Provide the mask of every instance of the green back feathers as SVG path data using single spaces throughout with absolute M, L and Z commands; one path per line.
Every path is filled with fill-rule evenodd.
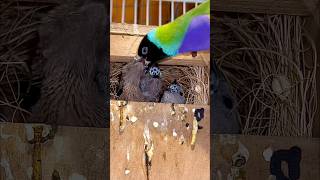
M 202 15 L 210 14 L 210 0 L 206 0 L 208 1 L 204 2 L 195 8 L 189 11 L 172 22 L 161 26 L 149 32 L 147 36 L 150 41 L 154 43 L 157 47 L 162 48 L 164 52 L 168 55 L 172 56 L 176 55 L 181 44 L 188 29 L 188 27 L 193 18 L 197 16 Z

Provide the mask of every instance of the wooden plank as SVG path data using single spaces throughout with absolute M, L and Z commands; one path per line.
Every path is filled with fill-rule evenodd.
M 211 147 L 212 149 L 211 153 L 212 161 L 212 170 L 217 174 L 218 170 L 223 179 L 227 179 L 227 174 L 230 173 L 231 165 L 231 156 L 237 152 L 239 147 L 239 142 L 248 150 L 249 154 L 249 158 L 244 168 L 245 175 L 246 177 L 242 179 L 268 179 L 270 174 L 269 167 L 269 162 L 265 161 L 263 154 L 264 150 L 271 147 L 275 150 L 285 149 L 289 149 L 293 146 L 298 146 L 302 151 L 302 158 L 300 163 L 301 173 L 300 180 L 305 180 L 314 179 L 314 177 L 320 177 L 320 138 L 287 137 L 278 137 L 256 136 L 244 136 L 242 135 L 238 136 L 218 135 L 214 135 L 212 141 Z M 217 180 L 222 180 L 220 179 L 216 177 Z
M 113 0 L 113 4 L 112 17 L 112 21 L 115 22 L 119 23 L 121 22 L 122 14 L 122 0 Z M 126 13 L 127 12 L 130 10 L 126 9 Z
M 155 144 L 153 162 L 150 176 L 150 180 L 159 179 L 198 179 L 194 176 L 201 176 L 200 178 L 209 179 L 209 151 L 208 122 L 209 116 L 207 112 L 209 107 L 205 106 L 205 119 L 200 122 L 204 128 L 200 130 L 195 150 L 191 151 L 188 143 L 189 135 L 186 130 L 181 130 L 184 126 L 180 126 L 176 118 L 181 116 L 181 111 L 184 106 L 189 109 L 200 106 L 188 105 L 180 105 L 181 109 L 176 106 L 176 117 L 172 119 L 172 125 L 167 128 L 168 136 L 166 144 L 164 138 L 165 132 L 152 127 L 152 122 L 157 121 L 160 125 L 165 119 L 170 121 L 171 116 L 170 109 L 170 105 L 162 104 L 128 102 L 125 112 L 129 117 L 136 116 L 138 120 L 134 123 L 129 123 L 122 135 L 118 134 L 118 118 L 119 112 L 116 106 L 116 101 L 111 101 L 111 155 L 111 166 L 109 166 L 108 152 L 109 148 L 106 142 L 110 139 L 107 135 L 108 129 L 73 127 L 60 127 L 54 139 L 43 144 L 42 162 L 43 166 L 43 179 L 50 179 L 54 168 L 59 172 L 61 179 L 72 179 L 71 177 L 82 176 L 88 179 L 107 179 L 107 169 L 111 167 L 111 179 L 118 177 L 117 179 L 145 179 L 143 161 L 143 139 L 142 134 L 145 122 L 150 119 L 150 125 L 151 134 Z M 302 148 L 301 173 L 300 180 L 314 179 L 314 177 L 320 177 L 320 138 L 288 137 L 270 137 L 237 135 L 231 138 L 226 135 L 212 135 L 211 152 L 212 172 L 220 171 L 222 175 L 230 171 L 230 159 L 239 146 L 235 146 L 240 142 L 249 152 L 249 158 L 244 168 L 247 179 L 268 179 L 269 173 L 269 162 L 264 160 L 263 151 L 271 146 L 274 150 L 287 149 L 296 146 Z M 8 123 L 0 123 L 0 180 L 12 179 L 31 179 L 32 146 L 26 141 L 32 137 L 32 125 Z M 171 133 L 174 126 L 178 135 L 185 133 L 186 143 L 180 145 L 177 138 L 172 137 Z M 192 113 L 188 111 L 186 119 L 189 123 Z M 129 174 L 125 177 L 124 170 L 127 166 Z M 127 161 L 127 150 L 129 154 L 129 161 Z
M 244 13 L 254 13 L 275 14 L 286 14 L 290 15 L 309 16 L 316 6 L 320 0 L 216 0 L 211 2 L 212 4 L 211 6 L 213 11 L 235 12 Z
M 147 34 L 148 32 L 157 27 L 158 26 L 153 26 L 139 25 L 129 24 L 115 23 L 111 23 L 110 26 L 110 33 L 113 34 L 130 35 L 134 35 L 143 36 Z
M 110 37 L 110 62 L 117 62 L 126 63 L 132 61 L 136 55 L 138 47 L 142 38 L 141 36 L 119 35 L 115 35 L 111 34 Z M 192 57 L 191 54 L 181 55 L 171 58 L 166 59 L 159 63 L 159 64 L 164 65 L 170 65 L 191 66 L 206 66 L 208 65 L 210 61 L 210 57 L 209 52 L 198 52 L 198 53 L 197 57 Z
M 117 105 L 118 101 L 111 101 L 110 150 L 110 163 L 111 170 L 110 179 L 122 179 L 143 180 L 147 179 L 144 158 L 144 136 L 143 138 L 144 129 L 148 121 L 148 125 L 154 145 L 154 147 L 150 177 L 149 180 L 178 179 L 190 180 L 199 179 L 209 179 L 210 175 L 210 111 L 209 106 L 183 105 L 175 105 L 175 115 L 171 116 L 171 104 L 149 103 L 128 102 L 124 110 L 124 117 L 128 116 L 129 121 L 135 117 L 136 122 L 126 121 L 127 124 L 122 134 L 119 133 L 119 120 L 120 112 Z M 201 108 L 202 106 L 205 110 L 204 118 L 199 124 L 204 127 L 198 132 L 196 145 L 194 150 L 191 150 L 190 145 L 193 115 L 192 108 Z M 184 109 L 187 109 L 185 120 L 183 122 L 180 118 Z M 180 145 L 179 140 L 182 136 L 186 139 L 184 143 Z M 125 170 L 130 170 L 129 174 L 125 175 Z M 186 126 L 186 123 L 190 123 L 189 130 Z M 159 126 L 153 126 L 154 122 Z M 173 132 L 178 133 L 175 137 Z
M 108 153 L 109 148 L 108 145 L 109 138 L 107 133 L 108 129 L 75 127 L 58 127 L 58 131 L 53 140 L 49 140 L 45 143 L 42 144 L 42 179 L 52 179 L 51 177 L 54 170 L 58 171 L 61 179 L 73 179 L 83 177 L 86 179 L 108 179 L 108 171 L 107 166 L 109 162 Z M 31 179 L 32 169 L 32 161 L 33 145 L 29 144 L 27 140 L 31 140 L 33 136 L 32 124 L 0 123 L 0 180 L 16 179 L 16 180 Z M 49 128 L 50 127 L 43 125 L 47 133 Z
M 145 26 L 146 22 L 146 2 L 147 4 L 146 0 L 139 0 L 138 3 L 138 10 L 139 8 L 138 13 L 138 24 L 144 24 Z

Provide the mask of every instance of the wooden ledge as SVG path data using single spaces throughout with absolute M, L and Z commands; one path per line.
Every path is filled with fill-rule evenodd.
M 134 24 L 118 23 L 111 23 L 110 26 L 110 33 L 113 34 L 131 35 L 135 35 L 142 36 L 146 35 L 149 31 L 157 27 L 158 26 L 150 26 Z
M 317 6 L 319 4 L 319 0 L 213 0 L 211 6 L 213 11 L 233 12 L 246 13 L 252 13 L 275 14 L 285 14 L 289 15 L 308 16 L 312 15 L 312 12 L 316 10 Z

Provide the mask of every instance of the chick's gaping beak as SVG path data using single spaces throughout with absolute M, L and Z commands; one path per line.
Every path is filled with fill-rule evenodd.
M 146 60 L 146 58 L 144 58 L 138 55 L 136 55 L 134 59 L 136 60 L 134 61 L 140 62 L 144 64 L 145 64 Z

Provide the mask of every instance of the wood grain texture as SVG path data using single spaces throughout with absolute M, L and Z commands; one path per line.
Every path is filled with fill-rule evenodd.
M 51 179 L 54 169 L 58 171 L 61 179 L 69 179 L 73 176 L 82 176 L 89 180 L 92 179 L 107 179 L 108 159 L 109 148 L 107 145 L 108 140 L 107 129 L 70 127 L 58 127 L 58 131 L 53 140 L 48 141 L 42 145 L 42 179 Z M 32 169 L 32 158 L 33 146 L 26 141 L 32 136 L 32 124 L 26 124 L 0 123 L 0 161 L 7 165 L 0 165 L 0 180 L 7 180 L 11 178 L 18 180 L 27 180 L 31 179 Z M 44 125 L 45 129 L 48 129 L 48 126 Z
M 292 15 L 307 16 L 311 15 L 312 9 L 310 9 L 310 7 L 312 8 L 320 1 L 316 0 L 308 0 L 310 1 L 304 0 L 215 0 L 214 2 L 213 0 L 211 6 L 213 11 L 235 12 L 246 13 L 253 13 L 276 14 L 285 14 Z
M 110 62 L 124 62 L 126 63 L 134 60 L 135 55 L 136 57 L 138 47 L 142 38 L 141 36 L 119 35 L 115 35 L 111 34 L 110 37 Z M 198 52 L 198 53 L 197 57 L 192 57 L 191 54 L 181 55 L 171 58 L 166 59 L 160 62 L 159 64 L 164 65 L 171 65 L 192 66 L 206 66 L 209 64 L 210 60 L 210 56 L 209 52 Z
M 157 27 L 158 26 L 151 26 L 141 25 L 135 24 L 137 25 L 132 24 L 120 23 L 111 23 L 110 26 L 110 33 L 113 34 L 131 35 L 135 35 L 142 36 L 146 35 L 149 31 Z
M 243 136 L 245 135 L 233 136 L 234 137 L 223 135 L 212 135 L 211 153 L 212 171 L 213 172 L 221 171 L 219 172 L 224 176 L 221 178 L 226 179 L 226 174 L 230 172 L 231 163 L 230 162 L 231 156 L 226 155 L 231 153 L 237 151 L 237 146 L 231 145 L 226 145 L 226 137 L 234 139 L 235 144 L 241 143 L 248 149 L 249 153 L 249 158 L 245 167 L 246 179 L 268 179 L 270 174 L 269 167 L 269 162 L 265 161 L 263 155 L 263 151 L 269 147 L 271 147 L 275 150 L 285 149 L 289 149 L 293 146 L 299 146 L 302 150 L 302 159 L 300 163 L 301 173 L 300 180 L 304 180 L 315 179 L 314 177 L 320 177 L 320 139 L 318 138 L 287 137 L 278 137 L 256 136 Z
M 118 132 L 118 111 L 114 100 L 111 105 L 113 117 L 111 125 L 111 146 L 110 151 L 111 159 L 111 179 L 145 179 L 143 160 L 143 139 L 142 134 L 145 121 L 150 118 L 150 130 L 155 143 L 155 148 L 150 180 L 157 179 L 199 179 L 197 177 L 208 179 L 209 167 L 209 149 L 210 143 L 208 133 L 207 106 L 205 120 L 200 122 L 204 128 L 200 130 L 195 150 L 190 151 L 190 134 L 176 119 L 172 119 L 173 123 L 168 126 L 168 139 L 166 143 L 163 137 L 166 132 L 152 127 L 152 122 L 156 121 L 160 124 L 167 117 L 170 122 L 170 116 L 167 111 L 170 111 L 170 105 L 165 104 L 139 103 L 129 102 L 125 112 L 129 117 L 136 115 L 138 119 L 135 123 L 129 123 L 121 136 Z M 88 179 L 106 179 L 109 160 L 107 156 L 110 147 L 106 146 L 108 129 L 91 128 L 69 127 L 59 127 L 58 132 L 53 140 L 44 143 L 42 147 L 43 179 L 50 179 L 54 168 L 58 171 L 62 179 L 68 179 L 73 175 L 81 175 Z M 235 143 L 241 142 L 249 151 L 249 159 L 245 167 L 247 179 L 267 179 L 269 175 L 269 163 L 261 156 L 266 148 L 271 147 L 275 150 L 288 149 L 293 146 L 298 146 L 302 149 L 301 172 L 301 180 L 316 179 L 313 177 L 320 177 L 320 138 L 288 137 L 240 136 L 234 136 Z M 7 180 L 10 176 L 15 179 L 30 179 L 32 169 L 30 169 L 32 162 L 32 146 L 26 142 L 30 137 L 30 125 L 23 124 L 1 123 L 0 128 L 0 180 Z M 230 163 L 227 159 L 232 157 L 225 157 L 227 153 L 235 150 L 234 146 L 224 146 L 227 135 L 211 135 L 211 161 L 212 173 L 218 170 L 222 173 L 229 173 Z M 174 127 L 178 135 L 185 133 L 186 142 L 183 146 L 171 135 Z M 177 117 L 182 109 L 184 105 L 176 105 Z M 123 171 L 126 167 L 131 171 L 126 177 Z M 188 112 L 186 120 L 190 122 L 192 114 Z M 194 107 L 200 107 L 192 105 L 186 105 L 189 110 Z M 127 152 L 129 152 L 129 161 L 127 161 Z M 158 108 L 162 110 L 153 111 Z
M 119 111 L 117 108 L 117 101 L 111 101 L 110 146 L 111 180 L 138 180 L 147 180 L 144 160 L 144 139 L 143 134 L 145 126 L 149 120 L 148 124 L 154 144 L 154 152 L 150 176 L 150 180 L 193 180 L 198 179 L 204 180 L 209 179 L 210 161 L 210 127 L 209 106 L 183 105 L 175 105 L 176 114 L 172 117 L 171 112 L 171 104 L 147 103 L 129 102 L 125 108 L 124 117 L 128 116 L 129 120 L 135 116 L 138 120 L 133 123 L 128 120 L 124 131 L 121 135 L 119 132 Z M 190 145 L 192 125 L 193 115 L 192 108 L 205 108 L 205 113 L 204 118 L 199 124 L 204 127 L 198 133 L 195 149 L 191 150 Z M 182 114 L 181 110 L 188 109 L 186 116 L 185 122 L 178 119 Z M 181 145 L 178 141 L 182 134 L 186 141 Z M 131 172 L 125 176 L 125 168 Z M 173 137 L 173 128 L 178 135 Z M 154 121 L 158 123 L 158 127 L 153 126 Z M 185 123 L 191 124 L 188 130 Z M 126 158 L 129 153 L 129 160 Z M 167 125 L 162 125 L 167 123 Z

